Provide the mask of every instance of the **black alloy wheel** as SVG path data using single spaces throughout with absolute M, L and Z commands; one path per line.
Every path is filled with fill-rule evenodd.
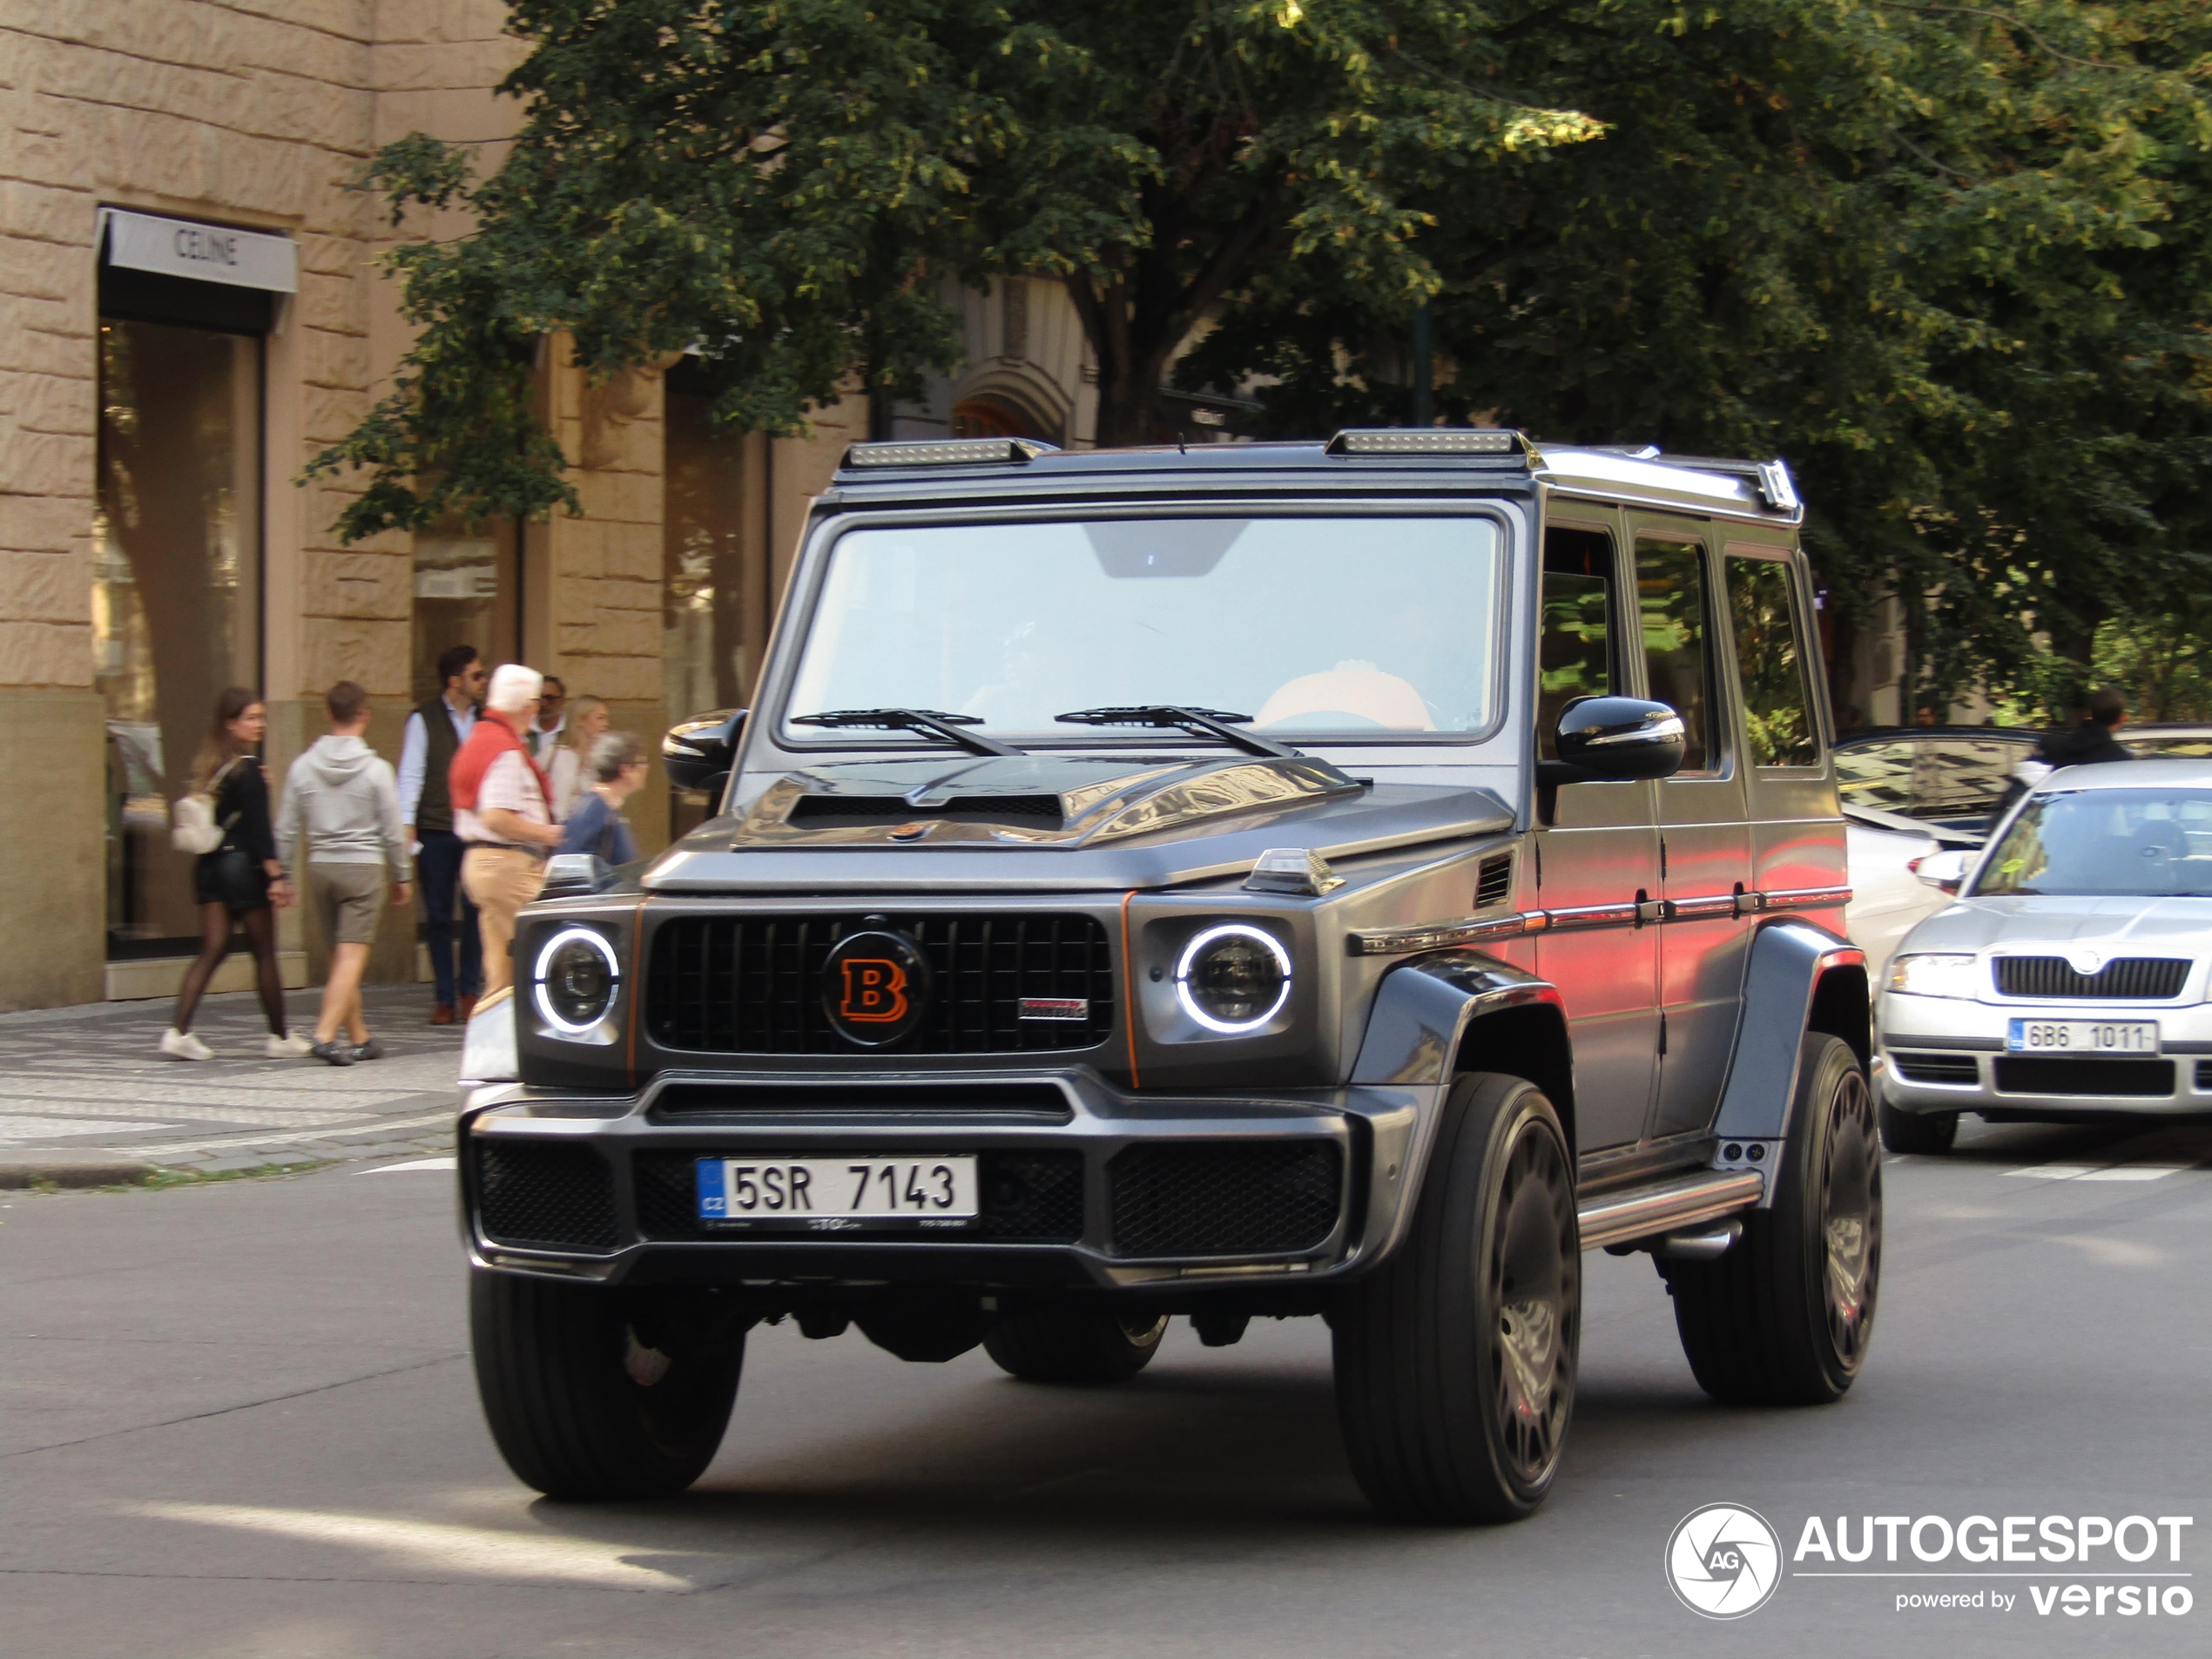
M 1449 1093 L 1409 1235 L 1389 1261 L 1348 1288 L 1332 1313 L 1339 1418 L 1354 1474 L 1377 1510 L 1397 1520 L 1448 1523 L 1497 1522 L 1523 1518 L 1541 1503 L 1556 1474 L 1572 1413 L 1579 1358 L 1581 1274 L 1571 1158 L 1555 1112 L 1533 1082 L 1500 1074 L 1467 1074 Z
M 1878 1106 L 1879 1135 L 1883 1146 L 1893 1154 L 1940 1155 L 1952 1148 L 1959 1125 L 1959 1112 L 1918 1113 L 1903 1111 L 1884 1101 Z
M 1148 1365 L 1157 1352 L 1170 1323 L 1167 1316 L 1091 1307 L 1061 1308 L 1047 1306 L 1015 1312 L 998 1321 L 983 1339 L 986 1352 L 1004 1372 L 1025 1382 L 1076 1386 L 1101 1386 L 1129 1381 Z

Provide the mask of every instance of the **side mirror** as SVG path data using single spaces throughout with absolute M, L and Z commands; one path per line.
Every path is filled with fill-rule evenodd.
M 712 794 L 719 792 L 729 778 L 747 711 L 723 710 L 696 716 L 671 728 L 663 740 L 663 764 L 671 783 L 678 788 Z
M 1947 894 L 1956 894 L 1960 890 L 1974 853 L 1967 850 L 1942 850 L 1910 860 L 1907 868 L 1923 882 Z
M 1666 778 L 1680 769 L 1684 754 L 1685 730 L 1678 713 L 1665 704 L 1621 696 L 1592 696 L 1575 699 L 1561 709 L 1555 730 L 1555 748 L 1562 781 L 1593 780 L 1621 781 Z

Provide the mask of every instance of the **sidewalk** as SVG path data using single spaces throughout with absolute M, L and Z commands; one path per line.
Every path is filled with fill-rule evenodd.
M 450 1153 L 462 1028 L 430 1028 L 428 987 L 380 986 L 366 990 L 366 1016 L 388 1053 L 382 1060 L 336 1069 L 314 1059 L 269 1060 L 260 1055 L 266 1028 L 252 994 L 207 997 L 194 1028 L 219 1057 L 206 1062 L 180 1062 L 159 1055 L 156 1043 L 172 1013 L 167 1001 L 108 1003 L 0 1015 L 0 1184 L 23 1184 L 24 1170 L 131 1163 L 205 1174 L 345 1158 Z M 311 1034 L 320 993 L 310 989 L 287 996 L 293 1031 Z

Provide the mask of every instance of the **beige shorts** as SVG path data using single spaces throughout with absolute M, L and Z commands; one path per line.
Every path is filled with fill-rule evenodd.
M 311 864 L 307 868 L 307 895 L 320 921 L 327 943 L 372 945 L 386 897 L 388 872 L 382 864 Z

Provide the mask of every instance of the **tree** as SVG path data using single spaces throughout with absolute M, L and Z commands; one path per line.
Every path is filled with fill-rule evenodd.
M 368 485 L 340 522 L 348 539 L 461 513 L 536 515 L 574 498 L 530 401 L 531 357 L 540 339 L 563 333 L 595 376 L 692 350 L 718 390 L 712 418 L 741 428 L 789 434 L 855 377 L 871 395 L 907 394 L 957 350 L 945 287 L 1008 273 L 1056 276 L 1068 283 L 1098 364 L 1101 442 L 1143 441 L 1165 367 L 1201 316 L 1264 272 L 1299 273 L 1400 300 L 1426 295 L 1439 281 L 1418 240 L 1435 222 L 1434 206 L 1496 164 L 1597 135 L 1587 117 L 1500 90 L 1487 6 L 1448 0 L 1132 0 L 1087 8 L 1008 0 L 514 0 L 513 25 L 532 49 L 500 90 L 525 101 L 521 133 L 498 172 L 475 182 L 462 152 L 416 133 L 378 153 L 368 173 L 398 222 L 415 206 L 467 207 L 477 223 L 469 237 L 398 249 L 406 317 L 421 330 L 390 396 L 309 471 L 368 470 Z

